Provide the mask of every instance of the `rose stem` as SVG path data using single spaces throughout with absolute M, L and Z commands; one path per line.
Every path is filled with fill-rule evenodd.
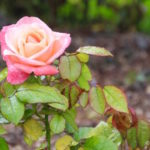
M 48 115 L 45 115 L 45 122 L 46 134 L 47 146 L 47 150 L 51 150 L 51 141 L 50 130 L 48 118 Z

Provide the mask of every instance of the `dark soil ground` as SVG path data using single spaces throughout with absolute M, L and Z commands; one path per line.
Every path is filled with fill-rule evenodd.
M 97 46 L 101 46 L 106 48 L 112 52 L 114 56 L 113 58 L 95 57 L 91 57 L 89 64 L 92 69 L 94 80 L 93 82 L 97 82 L 102 86 L 110 84 L 115 85 L 121 88 L 126 94 L 128 99 L 129 105 L 135 109 L 138 117 L 146 119 L 150 122 L 150 37 L 139 33 L 127 33 L 121 34 L 117 33 L 113 34 L 103 33 L 85 33 L 77 32 L 72 34 L 72 44 L 69 50 L 75 50 L 81 46 L 93 45 Z M 6 128 L 8 129 L 7 140 L 11 146 L 10 150 L 31 150 L 31 148 L 27 148 L 23 140 L 22 132 L 19 128 L 15 129 L 11 124 Z M 83 110 L 79 110 L 77 122 L 79 126 L 90 126 L 90 125 L 94 126 L 100 120 L 96 113 L 90 111 L 90 108 L 87 108 L 83 114 Z M 0 63 L 2 67 L 3 65 L 2 60 Z

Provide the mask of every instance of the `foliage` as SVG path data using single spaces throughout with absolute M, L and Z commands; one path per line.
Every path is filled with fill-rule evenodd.
M 150 33 L 150 19 L 149 21 L 150 13 L 150 4 L 149 0 L 42 0 L 37 0 L 23 1 L 15 0 L 10 6 L 10 0 L 0 0 L 0 12 L 6 16 L 12 18 L 16 19 L 20 18 L 25 15 L 32 16 L 39 16 L 43 20 L 48 23 L 52 25 L 59 25 L 57 26 L 64 25 L 62 26 L 70 25 L 73 27 L 86 25 L 87 27 L 91 26 L 92 30 L 97 31 L 105 30 L 106 31 L 114 31 L 118 30 L 120 31 L 131 30 L 135 30 L 141 31 L 146 33 Z
M 31 74 L 29 79 L 24 83 L 20 85 L 10 85 L 5 79 L 7 76 L 7 70 L 6 68 L 0 72 L 0 78 L 1 82 L 0 95 L 1 95 L 0 102 L 0 144 L 3 150 L 9 150 L 7 143 L 2 136 L 8 132 L 4 128 L 6 124 L 12 123 L 22 128 L 24 135 L 24 139 L 27 144 L 31 145 L 40 139 L 40 137 L 45 136 L 47 143 L 44 142 L 38 149 L 50 149 L 50 140 L 54 135 L 64 133 L 61 137 L 58 138 L 55 144 L 56 150 L 111 150 L 117 150 L 123 143 L 127 142 L 129 147 L 133 149 L 139 148 L 146 148 L 150 146 L 150 130 L 149 123 L 143 120 L 138 120 L 134 111 L 132 108 L 128 107 L 128 103 L 125 95 L 122 90 L 112 85 L 105 85 L 103 88 L 100 84 L 94 85 L 92 83 L 92 74 L 87 64 L 89 59 L 89 55 L 102 56 L 113 56 L 110 52 L 103 48 L 89 46 L 80 48 L 74 53 L 67 53 L 60 57 L 55 65 L 59 68 L 59 75 L 38 77 Z M 101 120 L 97 126 L 93 127 L 78 127 L 76 123 L 77 108 L 79 107 L 83 108 L 89 106 L 99 114 L 105 116 L 106 120 Z

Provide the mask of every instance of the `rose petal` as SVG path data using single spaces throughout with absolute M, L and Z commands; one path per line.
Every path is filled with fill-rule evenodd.
M 70 34 L 61 33 L 57 32 L 55 32 L 57 38 L 53 46 L 53 51 L 50 53 L 52 54 L 48 61 L 47 60 L 47 64 L 50 64 L 51 63 L 57 58 L 64 53 L 65 49 L 70 45 L 71 41 L 71 39 Z
M 9 49 L 10 49 L 16 53 L 20 53 L 21 55 L 26 57 L 25 52 L 27 50 L 24 50 L 27 43 L 25 42 L 28 40 L 28 36 L 35 36 L 35 38 L 39 38 L 39 36 L 43 36 L 43 41 L 44 39 L 46 43 L 51 41 L 53 40 L 52 37 L 48 36 L 52 34 L 51 32 L 52 32 L 50 28 L 48 32 L 45 28 L 41 28 L 39 24 L 32 24 L 26 25 L 28 24 L 24 24 L 22 25 L 21 25 L 17 27 L 17 25 L 8 29 L 5 35 L 5 39 L 7 46 L 8 44 Z M 33 50 L 29 50 L 32 51 L 30 52 L 34 54 Z M 35 49 L 38 49 L 36 48 L 34 49 L 34 50 L 39 51 Z M 47 46 L 46 44 L 45 47 Z
M 49 42 L 47 35 L 43 32 L 41 32 L 42 36 L 43 36 L 41 40 L 38 42 L 27 42 L 25 45 L 25 54 L 28 58 L 29 57 L 41 51 L 46 48 Z M 36 34 L 34 35 L 36 39 L 36 36 L 38 36 L 38 33 L 35 33 L 40 31 L 40 30 L 39 31 L 35 31 L 31 34 Z
M 8 49 L 8 47 L 5 40 L 5 35 L 9 28 L 14 27 L 14 25 L 9 25 L 11 26 L 7 26 L 3 27 L 0 33 L 0 37 L 1 49 L 1 55 L 2 55 L 4 60 L 5 60 L 3 54 L 3 53 L 5 49 Z
M 43 21 L 36 17 L 32 17 L 34 16 L 30 17 L 26 16 L 22 18 L 17 22 L 16 26 L 18 26 L 26 24 L 34 24 L 34 23 L 39 25 L 48 32 L 51 32 L 51 29 L 47 26 L 49 25 L 46 25 Z
M 41 61 L 46 63 L 47 65 L 46 61 L 47 63 L 47 61 L 51 56 L 51 52 L 53 47 L 54 41 L 51 43 L 45 48 L 41 51 L 36 54 L 35 54 L 30 57 L 29 58 L 36 61 Z
M 0 37 L 1 49 L 1 53 L 3 57 L 3 58 L 6 62 L 8 58 L 8 55 L 12 57 L 11 58 L 15 61 L 13 62 L 22 62 L 24 64 L 36 66 L 40 66 L 45 65 L 47 64 L 43 62 L 30 59 L 27 58 L 22 56 L 17 53 L 14 53 L 14 51 L 10 50 L 11 49 L 7 46 L 5 38 L 6 32 L 8 32 L 8 30 L 11 31 L 9 30 L 13 28 L 14 31 L 14 26 L 16 25 L 9 25 L 11 26 L 7 26 L 3 27 L 3 28 L 0 33 Z M 10 34 L 13 35 L 15 34 Z
M 5 41 L 7 45 L 9 50 L 13 51 L 15 53 L 19 53 L 18 50 L 17 41 L 20 35 L 20 32 L 19 31 L 21 30 L 15 27 L 10 27 L 7 31 L 5 35 Z
M 46 50 L 43 50 L 36 54 L 30 57 L 30 59 L 33 59 L 39 61 L 47 61 L 47 64 L 51 64 L 54 60 L 64 53 L 65 49 L 70 45 L 71 39 L 70 34 L 55 32 L 53 32 L 53 36 L 55 37 L 55 41 L 53 41 L 53 43 L 49 46 L 51 47 L 44 49 Z
M 34 17 L 23 17 L 23 18 L 19 20 L 16 24 L 9 26 L 4 27 L 0 33 L 1 51 L 3 58 L 6 62 L 8 67 L 8 78 L 7 76 L 8 82 L 9 82 L 13 84 L 19 84 L 24 82 L 28 77 L 30 73 L 34 72 L 35 75 L 52 75 L 58 73 L 58 71 L 56 67 L 50 65 L 53 61 L 61 55 L 69 45 L 71 41 L 70 35 L 64 33 L 54 32 L 42 21 L 38 18 Z
M 30 75 L 18 69 L 9 61 L 7 61 L 8 71 L 7 81 L 12 84 L 20 84 L 24 82 L 29 76 Z
M 20 54 L 16 54 L 6 49 L 7 50 L 5 50 L 3 55 L 6 57 L 6 56 L 14 62 L 19 63 L 21 62 L 23 64 L 35 66 L 41 66 L 46 65 L 46 63 L 39 61 L 34 60 L 27 58 L 24 57 L 19 55 Z
M 34 72 L 35 75 L 53 75 L 58 73 L 58 69 L 57 71 L 56 67 L 48 65 L 47 66 L 37 67 L 33 67 L 20 64 L 14 64 L 15 67 L 26 73 L 30 74 Z

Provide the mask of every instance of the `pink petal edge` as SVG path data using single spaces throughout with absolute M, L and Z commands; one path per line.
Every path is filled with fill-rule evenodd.
M 43 26 L 43 28 L 44 28 L 49 32 L 50 31 L 51 32 L 52 31 L 48 25 L 37 17 L 32 16 L 28 17 L 30 16 L 25 16 L 23 17 L 19 20 L 18 21 L 16 24 L 16 26 L 18 26 L 26 24 L 31 24 L 35 23 L 39 25 Z
M 3 55 L 5 49 L 8 49 L 8 47 L 5 40 L 5 35 L 9 28 L 16 26 L 14 25 L 10 25 L 8 26 L 4 26 L 0 32 L 0 36 L 1 50 L 1 56 L 2 54 L 4 61 L 5 59 L 5 57 Z
M 55 66 L 47 65 L 48 66 L 34 67 L 28 66 L 21 64 L 14 64 L 15 67 L 24 72 L 28 74 L 34 73 L 34 74 L 38 76 L 43 75 L 54 75 L 58 73 L 58 71 L 56 67 Z

